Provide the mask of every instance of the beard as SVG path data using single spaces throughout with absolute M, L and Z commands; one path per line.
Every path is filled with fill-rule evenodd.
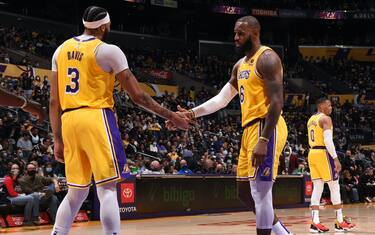
M 102 40 L 100 41 L 106 42 L 107 37 L 109 33 L 109 30 L 107 30 L 107 27 L 103 33 Z
M 250 51 L 253 47 L 253 44 L 251 38 L 249 37 L 242 46 L 235 47 L 236 53 L 240 54 L 241 55 L 245 54 Z

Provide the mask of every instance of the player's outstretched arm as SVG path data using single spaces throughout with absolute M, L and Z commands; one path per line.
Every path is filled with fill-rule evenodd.
M 125 69 L 116 75 L 117 78 L 120 82 L 122 87 L 126 90 L 133 102 L 147 110 L 161 117 L 171 121 L 175 126 L 181 129 L 188 129 L 189 123 L 188 119 L 182 115 L 171 111 L 163 107 L 158 103 L 149 95 L 141 89 L 137 80 L 129 69 Z
M 51 126 L 54 138 L 54 155 L 56 160 L 60 162 L 64 162 L 63 149 L 63 144 L 61 130 L 61 114 L 62 112 L 59 100 L 58 85 L 58 80 L 57 72 L 53 71 L 52 72 L 52 78 L 50 84 L 51 84 L 50 89 L 49 115 L 50 117 Z
M 278 55 L 273 51 L 267 50 L 260 56 L 257 62 L 257 69 L 262 77 L 264 83 L 266 95 L 270 101 L 270 105 L 265 120 L 265 125 L 260 138 L 257 144 L 254 149 L 252 159 L 252 166 L 259 166 L 262 164 L 267 153 L 267 149 L 268 141 L 272 135 L 277 123 L 281 113 L 283 105 L 283 71 L 281 61 Z
M 24 111 L 28 112 L 37 117 L 40 122 L 41 122 L 46 119 L 47 115 L 45 111 L 39 103 L 30 100 L 26 100 L 24 97 L 15 95 L 4 90 L 0 88 L 0 106 L 6 106 L 19 107 L 23 109 Z

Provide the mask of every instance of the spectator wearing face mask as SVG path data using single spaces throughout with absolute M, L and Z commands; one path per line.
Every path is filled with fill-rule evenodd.
M 27 170 L 27 174 L 20 178 L 19 182 L 23 192 L 36 198 L 40 205 L 44 205 L 48 206 L 48 211 L 51 217 L 53 224 L 55 219 L 58 205 L 59 203 L 58 199 L 55 194 L 53 187 L 55 184 L 52 178 L 42 176 L 37 174 L 37 170 L 34 164 L 29 163 L 26 168 Z
M 10 201 L 12 205 L 24 206 L 24 225 L 28 226 L 33 225 L 39 224 L 39 202 L 31 195 L 27 195 L 18 187 L 18 181 L 20 174 L 20 166 L 16 163 L 12 164 L 8 173 L 5 177 L 3 182 L 4 186 L 3 185 L 4 190 L 7 194 L 7 197 Z
M 54 178 L 58 177 L 54 174 L 52 163 L 48 163 L 45 165 L 44 172 L 44 176 Z

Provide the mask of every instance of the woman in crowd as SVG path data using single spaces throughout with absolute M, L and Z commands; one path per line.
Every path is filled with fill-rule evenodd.
M 19 177 L 21 172 L 19 164 L 13 163 L 8 171 L 7 175 L 5 177 L 3 182 L 4 186 L 3 186 L 8 198 L 11 202 L 12 205 L 24 206 L 24 225 L 28 226 L 33 225 L 39 224 L 39 203 L 35 201 L 34 197 L 31 195 L 26 195 L 22 193 L 20 187 L 17 187 Z

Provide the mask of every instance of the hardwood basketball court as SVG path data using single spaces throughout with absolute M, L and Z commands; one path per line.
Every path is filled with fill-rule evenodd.
M 121 234 L 126 235 L 145 235 L 149 234 L 156 235 L 250 235 L 255 234 L 255 216 L 247 212 L 210 214 L 192 216 L 170 217 L 148 219 L 122 221 L 122 227 Z M 351 217 L 353 222 L 357 225 L 356 229 L 349 232 L 345 232 L 346 235 L 357 234 L 363 235 L 370 234 L 375 234 L 375 203 L 371 204 L 356 204 L 344 206 L 344 215 Z M 310 221 L 310 212 L 308 208 L 299 208 L 295 209 L 285 209 L 277 210 L 277 214 L 291 231 L 299 235 L 304 234 L 310 234 L 308 230 Z M 76 223 L 69 234 L 74 235 L 83 235 L 87 234 L 94 235 L 101 235 L 102 231 L 99 222 L 93 221 L 94 222 Z M 9 233 L 13 235 L 24 234 L 36 235 L 43 234 L 50 234 L 52 226 L 41 226 L 37 227 L 25 227 L 4 229 L 0 229 L 0 233 Z M 333 228 L 334 218 L 334 213 L 332 207 L 326 207 L 321 210 L 321 221 L 330 228 L 330 232 L 324 234 L 344 234 L 342 233 L 334 232 Z

